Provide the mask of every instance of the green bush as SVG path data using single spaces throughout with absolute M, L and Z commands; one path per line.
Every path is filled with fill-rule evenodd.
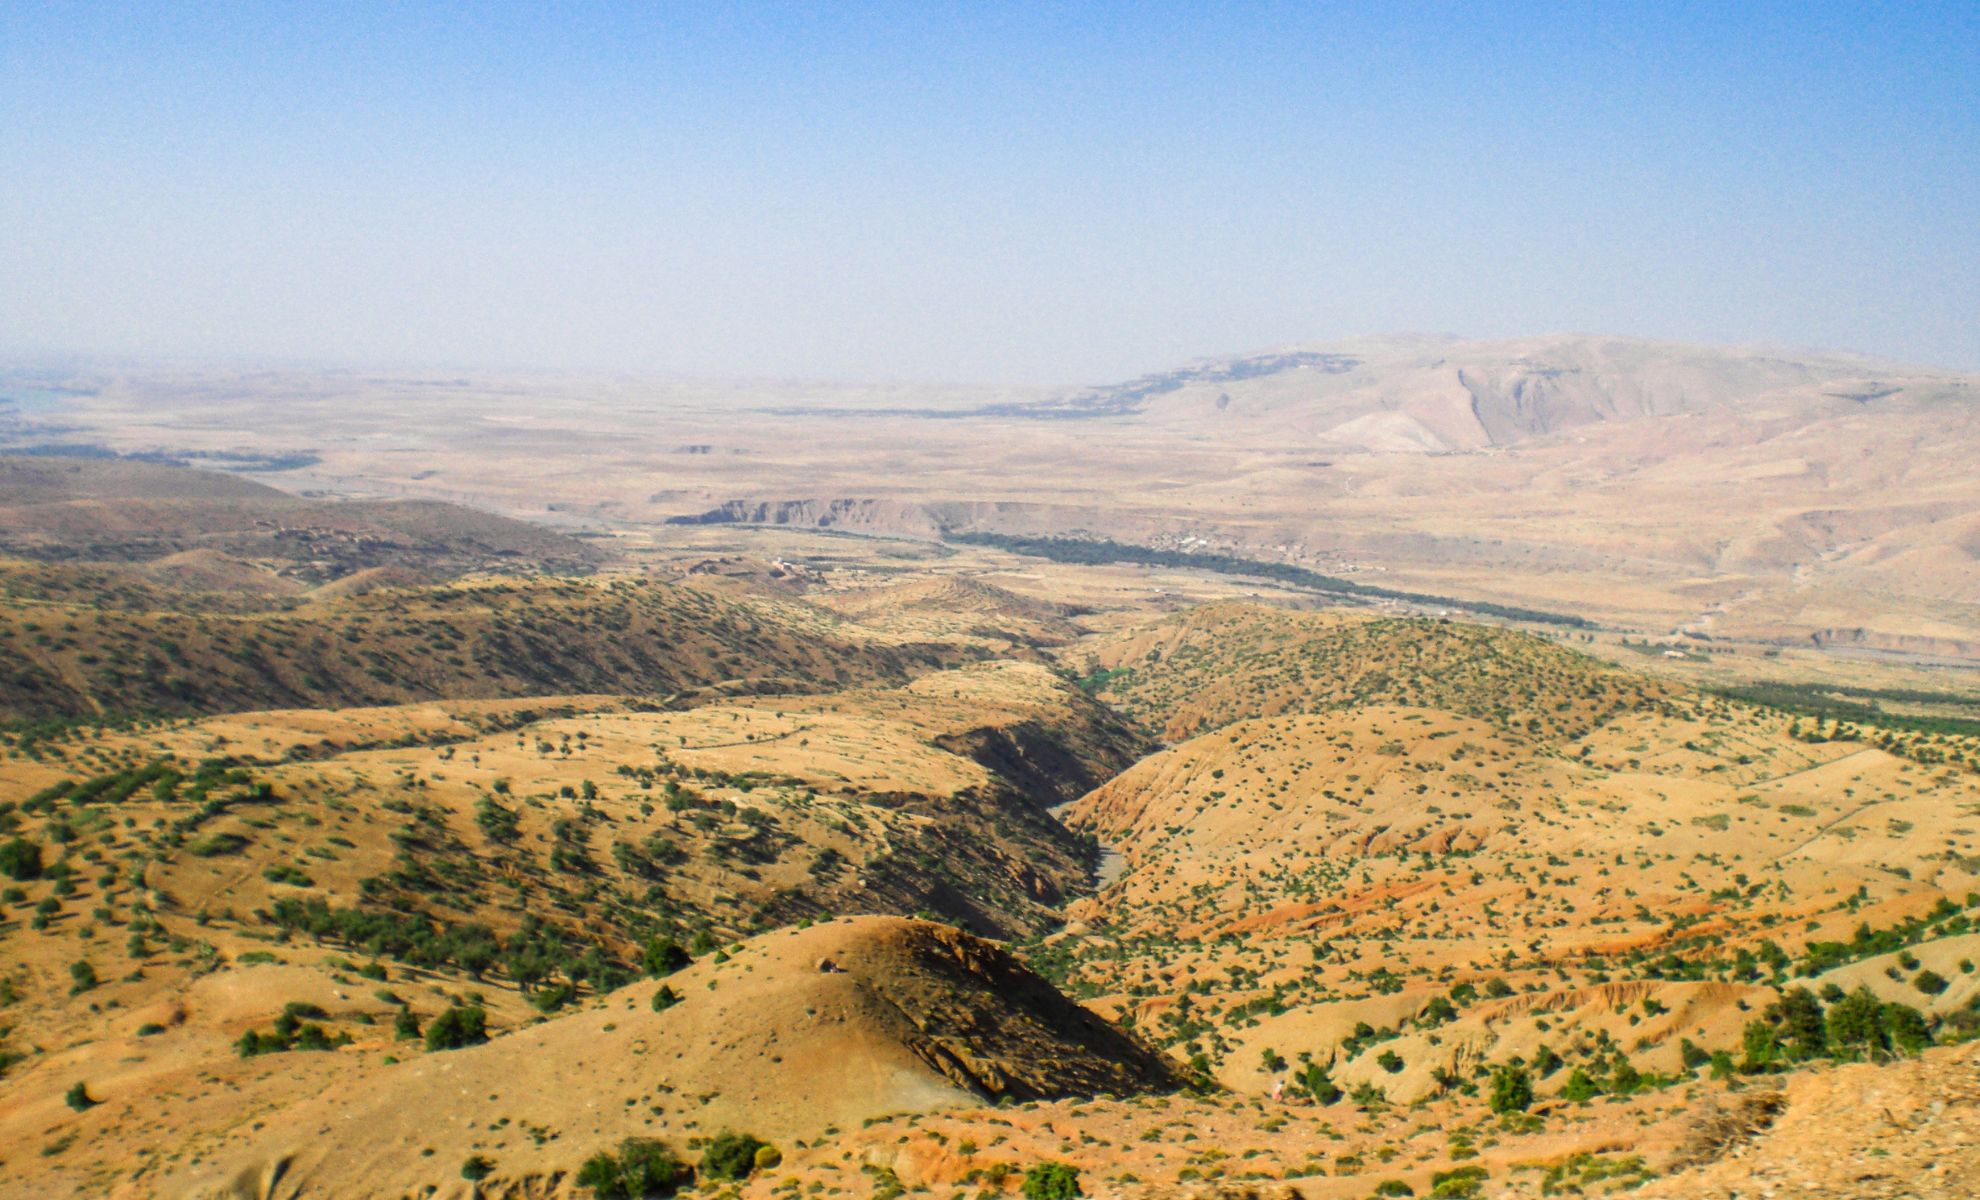
M 0 871 L 17 882 L 33 881 L 41 877 L 43 867 L 40 846 L 17 836 L 0 846 Z
M 1522 1068 L 1511 1066 L 1500 1067 L 1494 1074 L 1490 1104 L 1492 1112 L 1505 1113 L 1526 1110 L 1532 1104 L 1533 1096 L 1530 1075 Z
M 80 1112 L 101 1103 L 89 1096 L 86 1083 L 79 1081 L 71 1086 L 65 1094 L 65 1103 L 73 1110 Z
M 668 985 L 662 985 L 653 992 L 651 1003 L 653 1011 L 660 1012 L 679 1004 L 683 998 L 681 994 Z
M 532 1005 L 540 1011 L 547 1014 L 556 1012 L 571 1002 L 576 997 L 576 988 L 567 983 L 556 983 L 538 989 L 531 999 Z
M 1322 1065 L 1309 1061 L 1294 1076 L 1295 1085 L 1317 1104 L 1330 1105 L 1339 1101 L 1342 1095 L 1341 1089 L 1334 1084 L 1327 1069 Z
M 487 1041 L 485 1010 L 478 1006 L 456 1006 L 447 1009 L 432 1020 L 425 1033 L 425 1046 L 430 1051 L 457 1049 Z
M 464 1161 L 460 1173 L 463 1179 L 473 1182 L 477 1182 L 487 1177 L 493 1171 L 493 1162 L 482 1155 L 472 1155 Z
M 1063 1162 L 1049 1161 L 1033 1165 L 1027 1170 L 1022 1182 L 1022 1194 L 1029 1200 L 1072 1200 L 1083 1195 L 1078 1179 L 1079 1170 Z
M 664 1143 L 652 1139 L 628 1138 L 619 1145 L 617 1152 L 601 1151 L 585 1161 L 578 1171 L 576 1183 L 590 1189 L 601 1200 L 647 1200 L 671 1196 L 694 1175 L 692 1169 Z
M 671 974 L 689 965 L 693 961 L 688 952 L 672 939 L 654 939 L 646 944 L 642 954 L 642 966 L 649 976 L 658 977 Z
M 1599 1094 L 1600 1088 L 1581 1067 L 1575 1067 L 1559 1093 L 1561 1098 L 1573 1102 L 1584 1102 Z
M 1489 1176 L 1485 1168 L 1473 1165 L 1466 1165 L 1447 1171 L 1433 1173 L 1431 1180 L 1432 1186 L 1430 1197 L 1434 1200 L 1472 1200 L 1479 1195 L 1484 1182 Z
M 704 1150 L 700 1165 L 700 1174 L 707 1179 L 743 1180 L 754 1171 L 757 1151 L 768 1144 L 749 1134 L 725 1131 L 716 1135 Z
M 1887 1048 L 1882 1002 L 1865 987 L 1860 987 L 1828 1008 L 1825 1018 L 1829 1047 L 1840 1057 L 1870 1056 Z

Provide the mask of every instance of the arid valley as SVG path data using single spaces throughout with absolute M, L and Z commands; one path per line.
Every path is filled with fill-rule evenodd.
M 92 371 L 11 375 L 0 496 L 4 871 L 0 1149 L 7 1194 L 145 1196 L 557 1195 L 1114 1196 L 1969 1195 L 1980 1182 L 1980 536 L 1971 376 L 1861 361 L 1563 336 L 1515 344 L 1393 339 L 1209 361 L 1115 387 L 1031 393 L 592 379 Z
M 1980 6 L 1796 4 L 799 2 L 0 2 L 0 1200 L 1975 1200 L 1980 1191 Z

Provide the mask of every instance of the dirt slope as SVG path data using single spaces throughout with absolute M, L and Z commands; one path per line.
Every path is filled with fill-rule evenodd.
M 651 981 L 613 993 L 595 1007 L 461 1051 L 428 1055 L 331 1085 L 320 1098 L 270 1116 L 263 1128 L 235 1130 L 196 1169 L 127 1188 L 123 1194 L 296 1197 L 470 1194 L 457 1168 L 476 1152 L 496 1165 L 480 1195 L 541 1195 L 591 1153 L 632 1134 L 684 1141 L 730 1127 L 780 1141 L 887 1113 L 924 1110 L 1007 1096 L 1016 1100 L 1167 1090 L 1174 1082 L 1163 1062 L 1067 999 L 991 945 L 942 926 L 890 918 L 859 918 L 764 935 L 738 948 L 726 962 L 697 964 L 666 981 L 685 999 L 663 1013 L 651 1011 Z M 120 1106 L 112 1096 L 94 1115 L 114 1121 Z
M 1783 1088 L 1784 1108 L 1762 1129 L 1725 1143 L 1706 1134 L 1725 1125 L 1715 1113 L 1741 1111 L 1737 1097 L 1694 1116 L 1691 1125 L 1693 1154 L 1707 1160 L 1637 1193 L 1647 1200 L 1728 1200 L 1771 1196 L 1813 1200 L 1964 1200 L 1980 1194 L 1980 1046 L 1930 1052 L 1918 1059 L 1883 1065 L 1856 1064 L 1794 1077 Z

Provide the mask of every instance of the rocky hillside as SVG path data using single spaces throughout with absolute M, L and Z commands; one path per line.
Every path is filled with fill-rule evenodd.
M 1168 738 L 1177 738 L 1251 718 L 1389 704 L 1435 708 L 1477 717 L 1514 736 L 1553 743 L 1579 735 L 1623 713 L 1657 705 L 1674 692 L 1659 681 L 1609 667 L 1550 640 L 1504 629 L 1426 618 L 1378 618 L 1343 612 L 1294 612 L 1252 604 L 1226 603 L 1203 606 L 1098 643 L 1089 650 L 1093 685 Z
M 894 679 L 970 656 L 969 651 L 926 643 L 897 644 L 872 638 L 827 611 L 767 596 L 736 595 L 655 580 L 480 578 L 462 583 L 325 595 L 270 610 L 152 609 L 91 602 L 66 590 L 55 600 L 36 572 L 13 599 L 0 600 L 0 643 L 10 660 L 0 671 L 0 716 L 36 719 L 390 704 L 410 701 L 601 692 L 657 697 L 714 684 L 776 691 Z

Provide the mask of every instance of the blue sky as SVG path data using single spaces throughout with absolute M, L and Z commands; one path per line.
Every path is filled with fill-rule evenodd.
M 1573 329 L 1689 339 L 1834 347 L 1980 369 L 1980 5 L 1546 5 L 61 5 L 0 4 L 0 351 L 488 368 L 526 366 L 729 374 L 1033 383 L 1100 382 L 1210 354 L 1395 329 L 1491 336 Z

